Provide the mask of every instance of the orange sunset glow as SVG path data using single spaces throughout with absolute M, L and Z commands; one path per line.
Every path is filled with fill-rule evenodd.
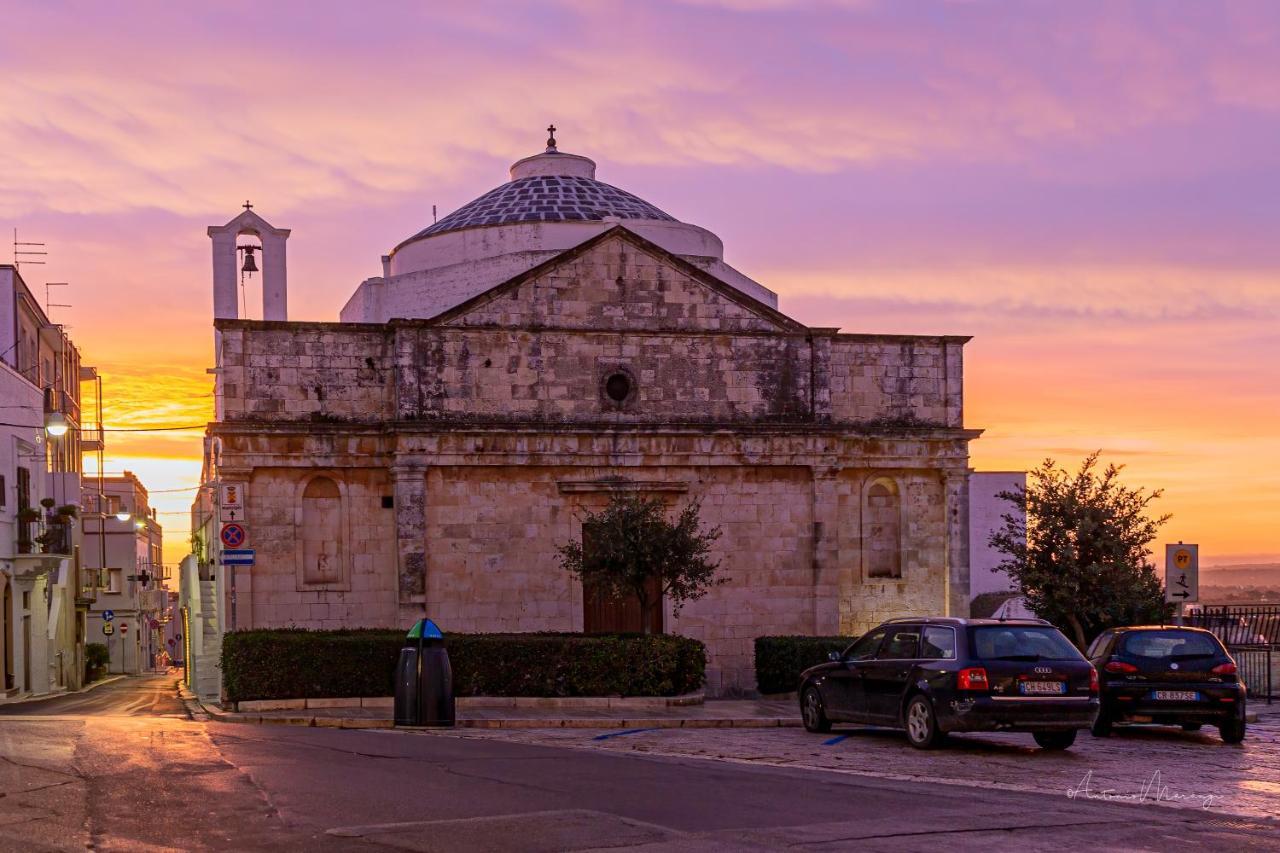
M 973 468 L 1026 470 L 1049 456 L 1070 466 L 1099 447 L 1133 485 L 1164 489 L 1165 539 L 1198 542 L 1206 565 L 1280 560 L 1280 176 L 1280 7 L 1265 2 L 1024 4 L 689 0 L 514 4 L 134 3 L 125 27 L 111 3 L 17 3 L 7 7 L 0 45 L 0 222 L 4 236 L 46 243 L 49 262 L 21 272 L 43 303 L 45 282 L 63 282 L 49 310 L 104 377 L 107 470 L 133 470 L 149 488 L 165 529 L 165 562 L 176 564 L 187 551 L 188 511 L 200 471 L 202 425 L 213 417 L 211 253 L 205 226 L 227 223 L 247 200 L 274 225 L 289 229 L 289 318 L 332 321 L 361 280 L 380 273 L 379 258 L 406 237 L 503 181 L 508 163 L 539 150 L 553 120 L 566 150 L 590 154 L 603 181 L 632 190 L 682 220 L 714 229 L 731 264 L 778 293 L 780 309 L 805 324 L 861 332 L 973 335 L 965 350 L 966 425 L 986 432 L 971 445 Z M 256 281 L 244 294 L 250 318 L 262 315 Z

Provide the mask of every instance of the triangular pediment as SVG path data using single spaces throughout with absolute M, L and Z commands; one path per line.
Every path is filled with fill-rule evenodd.
M 729 284 L 619 225 L 437 316 L 434 321 L 442 325 L 499 328 L 565 328 L 601 331 L 748 332 L 798 333 L 806 327 Z

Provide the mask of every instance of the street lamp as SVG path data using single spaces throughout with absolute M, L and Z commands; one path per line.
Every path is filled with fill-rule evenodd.
M 115 514 L 116 519 L 122 522 L 126 522 L 130 520 L 132 516 L 127 507 L 122 504 L 119 509 Z
M 52 437 L 59 438 L 65 435 L 69 429 L 69 425 L 64 414 L 60 412 L 51 412 L 46 416 L 45 431 Z

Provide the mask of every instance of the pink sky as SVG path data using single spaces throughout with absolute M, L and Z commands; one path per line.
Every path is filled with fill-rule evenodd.
M 972 447 L 977 468 L 1029 468 L 1048 455 L 1072 465 L 1091 448 L 1127 465 L 1130 482 L 1164 488 L 1169 538 L 1200 542 L 1206 563 L 1280 554 L 1280 43 L 1280 5 L 1264 2 L 788 2 L 784 0 L 491 3 L 13 3 L 7 4 L 0 42 L 0 227 L 49 244 L 50 265 L 23 270 L 38 294 L 44 281 L 69 281 L 72 309 L 52 311 L 107 377 L 108 426 L 202 423 L 210 409 L 210 261 L 205 226 L 230 220 L 246 197 L 275 225 L 290 228 L 290 308 L 294 319 L 332 319 L 359 280 L 378 273 L 378 256 L 431 221 L 502 182 L 509 162 L 539 150 L 549 120 L 560 126 L 561 148 L 597 159 L 599 176 L 723 237 L 728 261 L 779 293 L 782 309 L 803 322 L 855 331 L 974 334 L 967 352 L 968 425 L 988 430 Z M 193 486 L 198 476 L 199 434 L 111 435 L 108 468 L 132 468 L 155 490 Z M 186 492 L 157 493 L 173 562 L 184 553 Z

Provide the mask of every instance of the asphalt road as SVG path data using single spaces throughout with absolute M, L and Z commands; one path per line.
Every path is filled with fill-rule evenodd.
M 1280 849 L 1278 826 L 1170 810 L 1024 793 L 853 777 L 824 772 L 530 745 L 507 741 L 412 733 L 198 723 L 185 719 L 170 676 L 119 681 L 85 694 L 0 709 L 0 850 L 393 850 L 448 851 L 672 850 L 679 851 L 810 849 L 832 850 L 1051 849 L 1086 845 L 1095 849 Z

